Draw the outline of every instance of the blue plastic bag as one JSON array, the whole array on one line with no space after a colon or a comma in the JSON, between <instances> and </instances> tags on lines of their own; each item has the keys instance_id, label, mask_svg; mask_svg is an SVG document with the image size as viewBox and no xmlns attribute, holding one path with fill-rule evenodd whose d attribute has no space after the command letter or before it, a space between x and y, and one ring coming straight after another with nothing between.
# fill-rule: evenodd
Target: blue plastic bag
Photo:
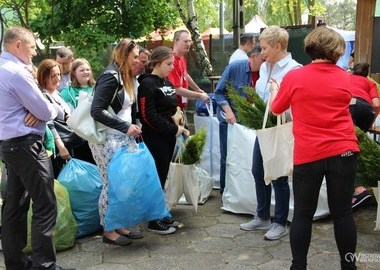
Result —
<instances>
[{"instance_id":1,"label":"blue plastic bag","mask_svg":"<svg viewBox=\"0 0 380 270\"><path fill-rule=\"evenodd\" d=\"M199 116L209 116L208 110L207 110L205 102L201 101L203 100L198 99L196 102L196 114ZM217 102L216 104L215 94L213 93L209 93L211 94L208 94L210 98L210 102L212 103L213 109L214 114L216 112Z\"/></svg>"},{"instance_id":2,"label":"blue plastic bag","mask_svg":"<svg viewBox=\"0 0 380 270\"><path fill-rule=\"evenodd\" d=\"M98 206L99 197L102 189L102 179L98 167L93 164L78 159L72 158L63 168L58 176L58 180L68 191L72 210L78 226L76 237L80 237L88 235L101 230Z\"/></svg>"},{"instance_id":3,"label":"blue plastic bag","mask_svg":"<svg viewBox=\"0 0 380 270\"><path fill-rule=\"evenodd\" d=\"M108 190L108 207L105 216L105 230L110 231L121 228L131 227L143 222L160 219L170 215L165 204L164 194L159 179L154 160L148 149L144 143L140 143L134 145L124 146L115 153L110 162L108 168L109 189Z\"/></svg>"}]
</instances>

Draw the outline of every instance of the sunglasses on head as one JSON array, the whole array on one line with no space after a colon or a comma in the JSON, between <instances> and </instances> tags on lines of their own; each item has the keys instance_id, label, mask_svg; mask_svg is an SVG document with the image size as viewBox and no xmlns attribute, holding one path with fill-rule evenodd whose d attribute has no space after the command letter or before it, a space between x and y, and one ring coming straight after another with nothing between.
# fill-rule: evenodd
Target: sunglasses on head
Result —
<instances>
[{"instance_id":1,"label":"sunglasses on head","mask_svg":"<svg viewBox=\"0 0 380 270\"><path fill-rule=\"evenodd\" d=\"M127 46L128 52L129 52L138 45L132 40L129 42L128 42Z\"/></svg>"}]
</instances>

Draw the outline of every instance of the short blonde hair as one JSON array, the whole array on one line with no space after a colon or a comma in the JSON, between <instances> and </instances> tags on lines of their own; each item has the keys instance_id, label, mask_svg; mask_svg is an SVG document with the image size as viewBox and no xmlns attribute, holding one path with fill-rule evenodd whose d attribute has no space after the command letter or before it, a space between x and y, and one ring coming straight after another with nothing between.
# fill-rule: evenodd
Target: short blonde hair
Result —
<instances>
[{"instance_id":1,"label":"short blonde hair","mask_svg":"<svg viewBox=\"0 0 380 270\"><path fill-rule=\"evenodd\" d=\"M275 44L279 43L282 49L286 50L288 46L289 36L288 32L284 29L278 26L270 26L266 28L265 28L259 37L259 40L265 40L270 46L274 47Z\"/></svg>"},{"instance_id":2,"label":"short blonde hair","mask_svg":"<svg viewBox=\"0 0 380 270\"><path fill-rule=\"evenodd\" d=\"M305 49L306 52L311 59L311 60L320 59L328 60L335 64L336 64L339 59L345 52L345 42L343 38L340 34L335 31L331 29L326 27L320 26L315 29L307 35L304 41Z\"/></svg>"}]
</instances>

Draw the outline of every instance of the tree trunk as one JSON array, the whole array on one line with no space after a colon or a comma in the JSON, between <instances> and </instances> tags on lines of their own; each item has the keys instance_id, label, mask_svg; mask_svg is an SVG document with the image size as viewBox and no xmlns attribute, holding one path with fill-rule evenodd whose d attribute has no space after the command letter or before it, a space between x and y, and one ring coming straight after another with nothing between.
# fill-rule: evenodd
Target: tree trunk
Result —
<instances>
[{"instance_id":1,"label":"tree trunk","mask_svg":"<svg viewBox=\"0 0 380 270\"><path fill-rule=\"evenodd\" d=\"M286 8L288 15L289 23L290 25L294 25L294 22L291 10L291 5L290 0L286 0Z\"/></svg>"},{"instance_id":2,"label":"tree trunk","mask_svg":"<svg viewBox=\"0 0 380 270\"><path fill-rule=\"evenodd\" d=\"M186 0L187 10L187 17L182 8L179 0L175 0L176 7L183 22L189 30L193 40L197 59L197 61L202 70L202 74L205 76L212 76L212 66L206 52L203 42L201 38L200 32L198 27L197 18L194 7L194 0Z\"/></svg>"}]
</instances>

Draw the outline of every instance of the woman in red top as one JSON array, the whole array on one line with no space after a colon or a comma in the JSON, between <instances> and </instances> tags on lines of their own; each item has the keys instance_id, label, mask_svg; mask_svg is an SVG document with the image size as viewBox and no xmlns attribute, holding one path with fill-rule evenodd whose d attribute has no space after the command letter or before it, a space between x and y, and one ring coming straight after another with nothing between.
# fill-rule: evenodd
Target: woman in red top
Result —
<instances>
[{"instance_id":1,"label":"woman in red top","mask_svg":"<svg viewBox=\"0 0 380 270\"><path fill-rule=\"evenodd\" d=\"M353 97L350 104L350 111L354 124L365 132L372 126L380 110L380 101L376 84L368 79L367 77L369 73L369 63L358 63L353 66L352 70L352 74L350 77L350 87ZM356 208L372 197L372 196L364 186L362 180L358 175L354 184L355 189L352 201L352 208Z\"/></svg>"},{"instance_id":2,"label":"woman in red top","mask_svg":"<svg viewBox=\"0 0 380 270\"><path fill-rule=\"evenodd\" d=\"M293 258L291 269L306 269L308 248L310 244L313 216L317 206L320 187L324 177L326 178L329 209L334 221L334 229L336 241L340 255L342 269L356 269L354 257L356 246L356 228L352 214L351 201L356 170L358 146L357 139L349 110L349 104L352 96L349 87L349 74L335 64L345 50L345 43L343 39L336 31L323 27L318 27L305 37L305 50L313 62L301 68L289 71L283 80L279 91L274 81L272 85L271 109L274 114L281 114L290 107L293 115L294 155L293 189L294 195L294 214L290 230L290 242Z\"/></svg>"},{"instance_id":3,"label":"woman in red top","mask_svg":"<svg viewBox=\"0 0 380 270\"><path fill-rule=\"evenodd\" d=\"M361 129L366 132L372 125L375 119L379 112L380 108L380 101L378 93L376 84L367 79L369 71L369 63L359 63L354 65L350 79L350 89L351 89L353 98L351 102L350 109L351 114L355 125Z\"/></svg>"}]
</instances>

